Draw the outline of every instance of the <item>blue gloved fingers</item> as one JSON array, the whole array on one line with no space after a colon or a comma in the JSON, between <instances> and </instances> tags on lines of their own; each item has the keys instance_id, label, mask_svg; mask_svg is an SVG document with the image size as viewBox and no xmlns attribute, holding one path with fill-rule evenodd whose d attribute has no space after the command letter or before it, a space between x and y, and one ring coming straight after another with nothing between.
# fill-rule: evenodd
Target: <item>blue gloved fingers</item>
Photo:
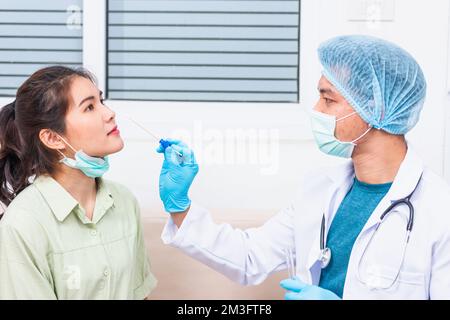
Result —
<instances>
[{"instance_id":1,"label":"blue gloved fingers","mask_svg":"<svg viewBox=\"0 0 450 320\"><path fill-rule=\"evenodd\" d=\"M172 144L171 147L176 151L182 155L187 154L189 150L189 149L186 145L186 147L180 145L174 144Z\"/></svg>"},{"instance_id":2,"label":"blue gloved fingers","mask_svg":"<svg viewBox=\"0 0 450 320\"><path fill-rule=\"evenodd\" d=\"M164 153L165 149L161 144L158 144L157 148L155 149L157 153Z\"/></svg>"},{"instance_id":3,"label":"blue gloved fingers","mask_svg":"<svg viewBox=\"0 0 450 320\"><path fill-rule=\"evenodd\" d=\"M186 161L185 164L188 165L194 166L198 166L195 155L195 154L191 149L190 155L189 153L189 157Z\"/></svg>"},{"instance_id":4,"label":"blue gloved fingers","mask_svg":"<svg viewBox=\"0 0 450 320\"><path fill-rule=\"evenodd\" d=\"M287 300L302 300L300 295L301 293L289 291L287 292L286 292L284 297L286 301Z\"/></svg>"},{"instance_id":5,"label":"blue gloved fingers","mask_svg":"<svg viewBox=\"0 0 450 320\"><path fill-rule=\"evenodd\" d=\"M173 145L171 146L174 151L173 153L176 155L176 160L180 166L188 165L192 162L191 157L193 153L193 151L185 145L181 145Z\"/></svg>"},{"instance_id":6,"label":"blue gloved fingers","mask_svg":"<svg viewBox=\"0 0 450 320\"><path fill-rule=\"evenodd\" d=\"M165 154L165 159L176 165L197 165L193 151L189 148L187 144L180 140L168 139L166 140L172 144L164 150L164 147L160 144L157 149L157 152Z\"/></svg>"},{"instance_id":7,"label":"blue gloved fingers","mask_svg":"<svg viewBox=\"0 0 450 320\"><path fill-rule=\"evenodd\" d=\"M171 145L175 145L183 147L187 147L187 145L183 142L181 140L173 139L162 139L166 141ZM157 149L156 147L156 152L160 153L164 153L165 148L164 147L161 143L159 143Z\"/></svg>"},{"instance_id":8,"label":"blue gloved fingers","mask_svg":"<svg viewBox=\"0 0 450 320\"><path fill-rule=\"evenodd\" d=\"M302 290L309 285L303 282L297 277L294 278L296 279L287 279L283 280L280 282L280 286L286 290L291 291L298 292Z\"/></svg>"},{"instance_id":9,"label":"blue gloved fingers","mask_svg":"<svg viewBox=\"0 0 450 320\"><path fill-rule=\"evenodd\" d=\"M285 295L285 300L328 300L325 290L323 291L318 287L310 285L303 289L298 292L288 291Z\"/></svg>"},{"instance_id":10,"label":"blue gloved fingers","mask_svg":"<svg viewBox=\"0 0 450 320\"><path fill-rule=\"evenodd\" d=\"M172 146L177 146L183 148L189 148L187 144L181 140L175 139L171 139L167 138L169 139L163 139L167 142Z\"/></svg>"},{"instance_id":11,"label":"blue gloved fingers","mask_svg":"<svg viewBox=\"0 0 450 320\"><path fill-rule=\"evenodd\" d=\"M165 163L169 163L175 165L179 165L180 163L179 157L178 155L174 150L172 146L168 146L164 151L164 161Z\"/></svg>"},{"instance_id":12,"label":"blue gloved fingers","mask_svg":"<svg viewBox=\"0 0 450 320\"><path fill-rule=\"evenodd\" d=\"M180 163L181 166L197 166L196 157L195 159L195 154L192 149L190 149L186 144L186 147L181 147L174 145L173 144L173 149L181 153L182 156L178 155L178 159Z\"/></svg>"},{"instance_id":13,"label":"blue gloved fingers","mask_svg":"<svg viewBox=\"0 0 450 320\"><path fill-rule=\"evenodd\" d=\"M341 300L341 298L331 291L312 285L308 285L303 289L298 292L288 291L285 295L285 300Z\"/></svg>"},{"instance_id":14,"label":"blue gloved fingers","mask_svg":"<svg viewBox=\"0 0 450 320\"><path fill-rule=\"evenodd\" d=\"M166 139L162 139L170 143L171 144L177 145L184 144L184 142L178 139L174 139L168 138Z\"/></svg>"},{"instance_id":15,"label":"blue gloved fingers","mask_svg":"<svg viewBox=\"0 0 450 320\"><path fill-rule=\"evenodd\" d=\"M326 290L316 286L311 286L311 287L296 294L298 295L295 297L299 300L340 300L342 299L332 292L328 290Z\"/></svg>"},{"instance_id":16,"label":"blue gloved fingers","mask_svg":"<svg viewBox=\"0 0 450 320\"><path fill-rule=\"evenodd\" d=\"M187 148L183 148L176 145L171 145L165 149L164 154L165 162L178 166L192 165L195 164L196 166L195 157L193 157L193 152L191 149Z\"/></svg>"}]
</instances>

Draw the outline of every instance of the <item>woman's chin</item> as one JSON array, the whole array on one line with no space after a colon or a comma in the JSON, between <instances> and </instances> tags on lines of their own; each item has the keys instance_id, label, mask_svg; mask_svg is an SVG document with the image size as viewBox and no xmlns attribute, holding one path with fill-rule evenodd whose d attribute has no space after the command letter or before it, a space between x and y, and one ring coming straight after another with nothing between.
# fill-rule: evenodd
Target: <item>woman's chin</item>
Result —
<instances>
[{"instance_id":1,"label":"woman's chin","mask_svg":"<svg viewBox=\"0 0 450 320\"><path fill-rule=\"evenodd\" d=\"M119 139L121 140L113 144L110 144L106 150L104 149L100 151L102 152L97 152L96 155L98 157L103 157L117 153L124 149L124 143L122 139Z\"/></svg>"},{"instance_id":2,"label":"woman's chin","mask_svg":"<svg viewBox=\"0 0 450 320\"><path fill-rule=\"evenodd\" d=\"M120 141L119 141L115 144L116 145L112 147L109 153L110 154L118 153L119 152L123 150L124 146L124 142L121 138Z\"/></svg>"}]
</instances>

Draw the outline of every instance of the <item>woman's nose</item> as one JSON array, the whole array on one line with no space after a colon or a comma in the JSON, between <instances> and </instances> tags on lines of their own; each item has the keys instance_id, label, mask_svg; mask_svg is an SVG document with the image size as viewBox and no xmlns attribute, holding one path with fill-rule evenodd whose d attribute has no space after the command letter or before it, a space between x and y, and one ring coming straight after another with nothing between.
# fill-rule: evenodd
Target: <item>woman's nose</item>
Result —
<instances>
[{"instance_id":1,"label":"woman's nose","mask_svg":"<svg viewBox=\"0 0 450 320\"><path fill-rule=\"evenodd\" d=\"M116 114L113 110L106 106L105 105L106 109L105 116L106 117L106 121L108 122L114 119L115 119L116 115Z\"/></svg>"}]
</instances>

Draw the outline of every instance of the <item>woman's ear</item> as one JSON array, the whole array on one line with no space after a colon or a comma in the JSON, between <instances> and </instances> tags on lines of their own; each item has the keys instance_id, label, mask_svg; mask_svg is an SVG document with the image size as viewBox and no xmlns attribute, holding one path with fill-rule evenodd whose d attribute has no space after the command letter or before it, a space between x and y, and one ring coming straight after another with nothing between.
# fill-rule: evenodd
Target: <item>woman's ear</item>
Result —
<instances>
[{"instance_id":1,"label":"woman's ear","mask_svg":"<svg viewBox=\"0 0 450 320\"><path fill-rule=\"evenodd\" d=\"M59 135L53 131L49 129L41 129L39 133L39 137L41 141L44 145L50 149L54 150L58 150L65 149L65 145L63 141Z\"/></svg>"}]
</instances>

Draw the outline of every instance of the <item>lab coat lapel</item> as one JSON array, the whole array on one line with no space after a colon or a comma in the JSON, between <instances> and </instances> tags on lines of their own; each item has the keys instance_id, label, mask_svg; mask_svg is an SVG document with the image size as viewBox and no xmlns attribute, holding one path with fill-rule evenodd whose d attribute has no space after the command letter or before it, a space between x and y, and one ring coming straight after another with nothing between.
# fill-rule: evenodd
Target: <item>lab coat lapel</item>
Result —
<instances>
[{"instance_id":1,"label":"lab coat lapel","mask_svg":"<svg viewBox=\"0 0 450 320\"><path fill-rule=\"evenodd\" d=\"M326 242L326 236L332 220L339 206L352 184L354 176L354 171L352 162L350 161L343 165L330 169L327 173L330 183L329 187L325 190L323 197L317 200L322 204L317 207L321 209L316 214L317 219L319 219L318 228L312 232L314 237L313 244L309 252L307 262L307 268L311 274L310 283L317 284L320 274L316 271L321 269L319 264L320 252L320 241L321 221L324 213L325 215L325 244Z\"/></svg>"}]
</instances>

